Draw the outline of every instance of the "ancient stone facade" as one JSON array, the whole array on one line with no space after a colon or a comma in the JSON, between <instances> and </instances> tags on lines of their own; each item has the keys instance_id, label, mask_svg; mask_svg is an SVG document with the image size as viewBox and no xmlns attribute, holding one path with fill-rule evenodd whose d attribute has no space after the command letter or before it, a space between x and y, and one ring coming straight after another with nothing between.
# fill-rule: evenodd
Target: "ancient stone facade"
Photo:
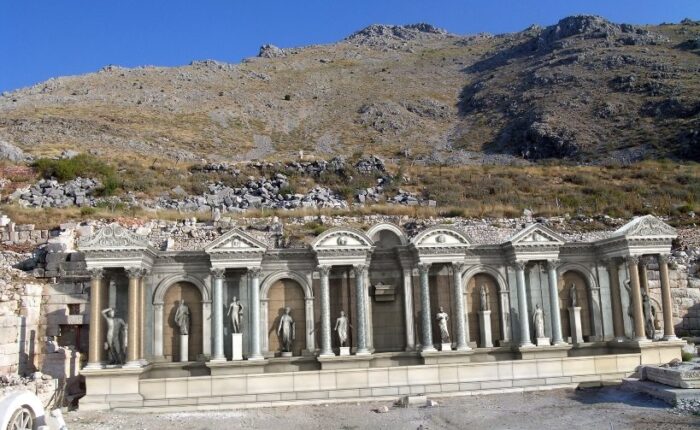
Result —
<instances>
[{"instance_id":1,"label":"ancient stone facade","mask_svg":"<svg viewBox=\"0 0 700 430\"><path fill-rule=\"evenodd\" d=\"M87 377L88 395L82 404L87 407L114 407L121 404L144 405L156 379L166 387L170 378L188 378L209 384L196 378L277 373L311 372L318 376L346 369L392 368L400 363L410 366L446 366L488 361L563 359L584 355L637 354L640 361L659 361L681 353L674 329L668 256L677 231L651 216L638 218L593 242L571 242L542 224L531 224L500 242L475 243L463 230L449 225L434 225L409 236L397 225L382 222L364 230L347 227L332 228L318 235L306 248L281 248L235 227L200 248L172 251L157 249L146 237L113 223L78 241L91 277L89 356L83 374ZM101 317L102 310L110 308L129 325L124 366L107 366L104 347L106 325L111 323ZM242 303L241 338L234 334L226 311L235 296ZM190 310L191 330L185 337L174 321L175 311L183 300ZM348 349L343 349L333 325L342 310L348 316ZM122 381L126 391L112 391L116 380ZM654 268L658 269L658 293L655 289ZM533 318L534 309L541 308L543 317Z\"/></svg>"}]
</instances>

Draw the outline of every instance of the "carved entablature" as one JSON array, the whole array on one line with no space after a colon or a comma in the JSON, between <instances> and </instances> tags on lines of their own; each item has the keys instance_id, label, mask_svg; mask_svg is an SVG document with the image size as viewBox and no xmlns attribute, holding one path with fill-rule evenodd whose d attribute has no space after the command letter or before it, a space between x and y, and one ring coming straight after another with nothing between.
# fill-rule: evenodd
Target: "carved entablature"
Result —
<instances>
[{"instance_id":1,"label":"carved entablature","mask_svg":"<svg viewBox=\"0 0 700 430\"><path fill-rule=\"evenodd\" d=\"M311 244L311 248L316 254L319 264L339 265L342 264L359 264L367 261L373 249L373 244L371 239L363 232L359 230L351 228L333 228L324 232L315 239Z\"/></svg>"},{"instance_id":2,"label":"carved entablature","mask_svg":"<svg viewBox=\"0 0 700 430\"><path fill-rule=\"evenodd\" d=\"M149 248L150 244L147 238L130 231L116 223L113 223L101 228L90 236L81 237L78 242L78 247L82 252L97 250L101 251L114 250L144 250Z\"/></svg>"},{"instance_id":3,"label":"carved entablature","mask_svg":"<svg viewBox=\"0 0 700 430\"><path fill-rule=\"evenodd\" d=\"M451 226L444 225L440 225L426 229L415 236L411 241L413 247L417 251L420 261L431 262L449 262L457 260L463 260L471 243L466 234Z\"/></svg>"},{"instance_id":4,"label":"carved entablature","mask_svg":"<svg viewBox=\"0 0 700 430\"><path fill-rule=\"evenodd\" d=\"M267 249L266 244L239 229L233 229L220 237L206 246L204 250L210 256L211 262L213 267L242 268L252 266L259 266Z\"/></svg>"},{"instance_id":5,"label":"carved entablature","mask_svg":"<svg viewBox=\"0 0 700 430\"><path fill-rule=\"evenodd\" d=\"M145 236L139 235L116 223L112 223L101 228L91 235L79 238L78 243L78 249L83 252L88 269L99 267L134 267L147 268L151 267L156 251Z\"/></svg>"},{"instance_id":6,"label":"carved entablature","mask_svg":"<svg viewBox=\"0 0 700 430\"><path fill-rule=\"evenodd\" d=\"M558 258L559 250L561 246L565 244L565 239L560 235L542 224L531 224L511 237L507 242L503 244L503 247L513 260L539 260L554 259Z\"/></svg>"},{"instance_id":7,"label":"carved entablature","mask_svg":"<svg viewBox=\"0 0 700 430\"><path fill-rule=\"evenodd\" d=\"M596 246L601 257L613 257L633 255L658 254L665 254L670 252L672 241L677 237L677 233L675 229L652 215L645 215L634 219L614 232L607 238L596 242Z\"/></svg>"}]
</instances>

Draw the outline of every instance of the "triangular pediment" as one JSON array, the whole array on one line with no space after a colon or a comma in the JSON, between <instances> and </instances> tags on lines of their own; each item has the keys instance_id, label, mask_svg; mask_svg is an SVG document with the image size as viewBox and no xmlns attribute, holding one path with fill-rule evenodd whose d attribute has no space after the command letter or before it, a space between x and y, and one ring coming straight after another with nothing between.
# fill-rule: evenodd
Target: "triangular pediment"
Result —
<instances>
[{"instance_id":1,"label":"triangular pediment","mask_svg":"<svg viewBox=\"0 0 700 430\"><path fill-rule=\"evenodd\" d=\"M514 235L507 241L513 245L532 245L536 246L543 245L562 245L565 243L565 239L560 235L547 227L540 224L532 224Z\"/></svg>"},{"instance_id":2,"label":"triangular pediment","mask_svg":"<svg viewBox=\"0 0 700 430\"><path fill-rule=\"evenodd\" d=\"M417 248L438 248L465 247L470 245L470 242L466 234L451 226L446 226L435 226L427 229L415 236L412 240L413 245Z\"/></svg>"},{"instance_id":3,"label":"triangular pediment","mask_svg":"<svg viewBox=\"0 0 700 430\"><path fill-rule=\"evenodd\" d=\"M82 251L109 250L144 250L149 248L150 244L147 237L137 234L127 229L116 223L113 223L102 227L92 234L85 237L81 237L78 241L78 248Z\"/></svg>"},{"instance_id":4,"label":"triangular pediment","mask_svg":"<svg viewBox=\"0 0 700 430\"><path fill-rule=\"evenodd\" d=\"M239 229L233 229L220 237L204 248L207 253L228 253L251 252L264 252L267 248L266 244Z\"/></svg>"},{"instance_id":5,"label":"triangular pediment","mask_svg":"<svg viewBox=\"0 0 700 430\"><path fill-rule=\"evenodd\" d=\"M351 250L355 249L360 250L365 250L370 249L373 245L371 239L362 231L350 228L334 228L324 232L313 241L311 246L315 251L332 249L335 250Z\"/></svg>"},{"instance_id":6,"label":"triangular pediment","mask_svg":"<svg viewBox=\"0 0 700 430\"><path fill-rule=\"evenodd\" d=\"M612 237L626 237L631 238L654 237L669 237L673 238L677 237L677 233L675 229L652 215L645 215L634 219L623 226L614 232L613 231Z\"/></svg>"}]
</instances>

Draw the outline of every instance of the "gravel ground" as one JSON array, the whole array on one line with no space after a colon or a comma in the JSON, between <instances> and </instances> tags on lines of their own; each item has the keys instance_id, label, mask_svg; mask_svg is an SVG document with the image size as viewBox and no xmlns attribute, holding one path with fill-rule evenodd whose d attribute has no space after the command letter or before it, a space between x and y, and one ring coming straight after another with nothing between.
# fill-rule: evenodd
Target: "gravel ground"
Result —
<instances>
[{"instance_id":1,"label":"gravel ground","mask_svg":"<svg viewBox=\"0 0 700 430\"><path fill-rule=\"evenodd\" d=\"M648 396L621 390L615 386L600 389L562 390L516 394L503 394L463 397L437 398L439 406L403 409L392 408L390 402L375 402L268 408L224 411L141 414L84 412L76 411L65 415L69 430L146 429L175 430L244 429L358 429L538 429L552 430L557 429L652 429L656 430L700 428L700 417L679 412ZM386 413L376 413L376 409L383 406L391 407Z\"/></svg>"}]
</instances>

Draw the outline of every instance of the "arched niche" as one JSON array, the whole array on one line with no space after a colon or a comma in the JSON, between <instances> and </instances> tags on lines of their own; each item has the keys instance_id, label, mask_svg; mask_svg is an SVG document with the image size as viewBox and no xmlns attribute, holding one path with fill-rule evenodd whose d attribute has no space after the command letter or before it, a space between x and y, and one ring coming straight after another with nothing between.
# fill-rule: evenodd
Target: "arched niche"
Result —
<instances>
[{"instance_id":1,"label":"arched niche","mask_svg":"<svg viewBox=\"0 0 700 430\"><path fill-rule=\"evenodd\" d=\"M303 350L307 349L306 298L304 290L298 281L290 278L282 278L271 283L266 293L266 298L268 319L265 333L268 341L268 351L278 354L281 350L281 343L277 334L281 316L282 316L286 307L290 307L290 313L295 323L295 337L293 344L292 353L296 356L301 355Z\"/></svg>"},{"instance_id":2,"label":"arched niche","mask_svg":"<svg viewBox=\"0 0 700 430\"><path fill-rule=\"evenodd\" d=\"M163 297L163 302L164 316L162 320L163 344L163 355L166 360L178 362L182 360L179 355L181 338L179 329L174 319L177 308L180 302L184 301L188 307L190 312L190 327L188 339L188 354L187 361L196 361L203 353L203 336L202 338L203 327L202 296L198 288L190 282L181 281L172 284L168 287Z\"/></svg>"},{"instance_id":3,"label":"arched niche","mask_svg":"<svg viewBox=\"0 0 700 430\"><path fill-rule=\"evenodd\" d=\"M468 320L469 326L469 337L471 342L476 342L477 346L481 346L481 320L479 312L481 307L481 285L485 287L490 311L491 337L494 344L498 341L502 341L501 316L501 310L499 288L498 282L494 276L488 273L483 272L479 272L470 277L466 286Z\"/></svg>"},{"instance_id":4,"label":"arched niche","mask_svg":"<svg viewBox=\"0 0 700 430\"><path fill-rule=\"evenodd\" d=\"M595 335L593 327L592 316L593 316L590 297L590 285L586 275L581 270L564 268L563 272L560 279L559 289L560 310L562 330L562 334L565 340L571 336L571 321L569 309L571 305L571 295L570 291L572 283L576 285L576 290L577 304L581 309L581 329L584 340L588 340Z\"/></svg>"},{"instance_id":5,"label":"arched niche","mask_svg":"<svg viewBox=\"0 0 700 430\"><path fill-rule=\"evenodd\" d=\"M209 290L206 285L200 278L185 274L176 274L161 280L155 288L152 299L153 307L153 356L157 359L173 359L173 351L179 352L179 338L173 346L172 332L173 327L168 325L174 322L169 320L174 301L179 300L177 291L170 292L172 286L179 285L176 289L181 290L183 285L187 285L185 299L191 313L196 313L201 316L201 322L210 321L211 313L211 304ZM199 323L196 328L193 324L190 328L189 349L189 358L198 358L194 353L206 356L211 352L210 330L211 324L207 323ZM196 303L190 303L187 297L192 298ZM168 355L166 358L166 343L168 343ZM198 295L193 293L192 289L196 290ZM196 345L192 343L195 338Z\"/></svg>"},{"instance_id":6,"label":"arched niche","mask_svg":"<svg viewBox=\"0 0 700 430\"><path fill-rule=\"evenodd\" d=\"M367 236L373 241L376 248L380 250L385 249L391 249L400 246L406 246L409 242L403 230L397 225L390 223L381 223L373 226L367 230Z\"/></svg>"}]
</instances>

